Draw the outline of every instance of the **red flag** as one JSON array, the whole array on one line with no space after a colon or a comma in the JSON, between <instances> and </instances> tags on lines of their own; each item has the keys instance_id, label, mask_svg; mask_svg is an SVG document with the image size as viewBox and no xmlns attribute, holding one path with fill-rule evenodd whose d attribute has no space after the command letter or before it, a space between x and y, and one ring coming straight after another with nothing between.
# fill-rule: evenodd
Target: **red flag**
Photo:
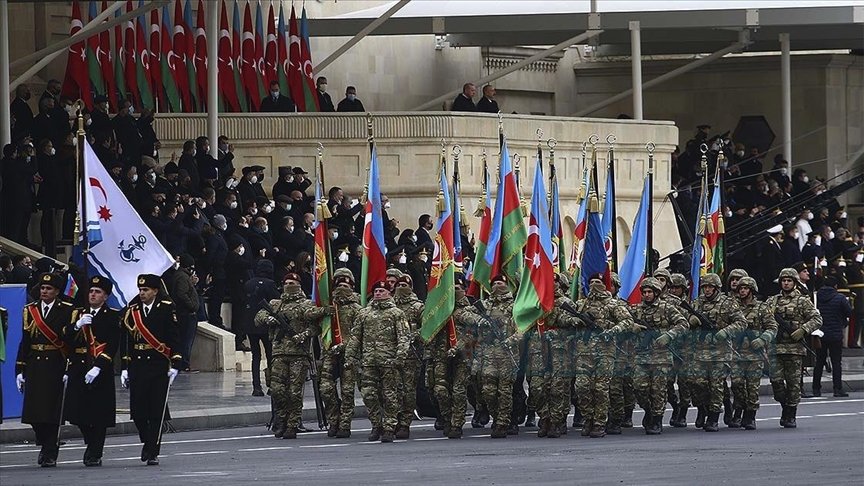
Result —
<instances>
[{"instance_id":1,"label":"red flag","mask_svg":"<svg viewBox=\"0 0 864 486\"><path fill-rule=\"evenodd\" d=\"M134 99L133 103L139 108L139 110L143 108L140 92L137 82L136 61L136 39L134 25L134 19L130 19L123 23L124 49L121 50L123 59L125 81L129 92ZM131 0L127 0L126 11L131 12L134 8Z\"/></svg>"},{"instance_id":2,"label":"red flag","mask_svg":"<svg viewBox=\"0 0 864 486\"><path fill-rule=\"evenodd\" d=\"M276 26L275 21L273 5L270 4L267 23L267 29L264 77L265 86L269 89L270 82L275 80L278 81L277 70L277 61L278 57L277 50Z\"/></svg>"},{"instance_id":3,"label":"red flag","mask_svg":"<svg viewBox=\"0 0 864 486\"><path fill-rule=\"evenodd\" d=\"M81 98L88 109L92 109L93 105L92 92L91 94L86 57L86 50L84 41L80 41L70 46L67 61L67 65L61 92L64 96L74 99ZM83 26L79 2L75 0L72 6L72 15L70 33L70 37L73 36L81 30Z\"/></svg>"},{"instance_id":4,"label":"red flag","mask_svg":"<svg viewBox=\"0 0 864 486\"><path fill-rule=\"evenodd\" d=\"M111 53L110 30L104 30L98 37L96 52L98 61L101 67L103 82L105 83L107 95L112 109L116 111L119 106L117 95L117 89L112 60ZM107 10L107 0L102 0L102 11ZM102 22L107 22L107 19Z\"/></svg>"},{"instance_id":5,"label":"red flag","mask_svg":"<svg viewBox=\"0 0 864 486\"><path fill-rule=\"evenodd\" d=\"M261 97L259 96L258 85L258 79L256 69L255 42L255 37L252 31L252 23L250 5L247 2L244 14L242 41L242 63L241 70L244 92L249 100L252 111L259 112L260 108Z\"/></svg>"},{"instance_id":6,"label":"red flag","mask_svg":"<svg viewBox=\"0 0 864 486\"><path fill-rule=\"evenodd\" d=\"M203 0L199 0L197 14L197 28L195 29L194 48L194 60L196 75L196 80L198 88L198 93L201 100L199 104L205 110L207 106L208 87L207 76L208 63L207 56L207 40L206 36ZM222 28L227 28L227 24L225 27L220 26L220 38L222 33ZM215 9L215 4L210 6ZM225 14L223 5L223 15ZM227 17L224 21L227 23Z\"/></svg>"},{"instance_id":7,"label":"red flag","mask_svg":"<svg viewBox=\"0 0 864 486\"><path fill-rule=\"evenodd\" d=\"M305 5L302 10L302 14L300 22L301 52L301 73L303 77L304 89L302 95L304 99L303 104L306 112L320 111L318 103L317 89L313 75L313 69L308 34L308 24L306 15Z\"/></svg>"},{"instance_id":8,"label":"red flag","mask_svg":"<svg viewBox=\"0 0 864 486\"><path fill-rule=\"evenodd\" d=\"M150 57L149 70L151 77L151 85L153 89L153 96L156 101L157 111L167 112L170 111L165 104L167 102L162 84L161 61L161 50L160 46L161 34L161 22L158 8L151 11L149 45L149 51Z\"/></svg>"},{"instance_id":9,"label":"red flag","mask_svg":"<svg viewBox=\"0 0 864 486\"><path fill-rule=\"evenodd\" d=\"M192 104L190 95L188 77L186 69L186 57L187 45L183 25L184 21L181 1L175 0L173 37L171 32L163 32L163 55L167 56L168 64L182 101L182 111L186 112L190 112L194 111ZM176 107L175 111L181 111L181 107Z\"/></svg>"},{"instance_id":10,"label":"red flag","mask_svg":"<svg viewBox=\"0 0 864 486\"><path fill-rule=\"evenodd\" d=\"M265 30L263 24L261 3L258 1L255 15L255 67L258 91L258 98L265 96L269 89L267 85L267 78L264 55L266 42Z\"/></svg>"},{"instance_id":11,"label":"red flag","mask_svg":"<svg viewBox=\"0 0 864 486\"><path fill-rule=\"evenodd\" d=\"M240 112L241 110L239 101L237 95L237 91L233 72L235 68L231 40L229 36L229 27L225 3L223 2L221 7L220 26L220 35L218 47L219 61L218 72L220 96L223 98L232 112ZM199 25L200 23L200 12L199 14Z\"/></svg>"},{"instance_id":12,"label":"red flag","mask_svg":"<svg viewBox=\"0 0 864 486\"><path fill-rule=\"evenodd\" d=\"M151 59L147 44L147 27L145 18L143 15L134 20L136 40L135 44L137 56L136 75L138 87L141 97L141 104L150 109L154 109L154 98L155 94L150 71Z\"/></svg>"},{"instance_id":13,"label":"red flag","mask_svg":"<svg viewBox=\"0 0 864 486\"><path fill-rule=\"evenodd\" d=\"M305 111L305 100L303 94L303 78L302 67L301 44L302 40L299 34L299 26L294 7L292 5L289 23L289 37L290 41L289 56L289 65L288 80L290 92L290 96L296 105L298 111Z\"/></svg>"}]
</instances>

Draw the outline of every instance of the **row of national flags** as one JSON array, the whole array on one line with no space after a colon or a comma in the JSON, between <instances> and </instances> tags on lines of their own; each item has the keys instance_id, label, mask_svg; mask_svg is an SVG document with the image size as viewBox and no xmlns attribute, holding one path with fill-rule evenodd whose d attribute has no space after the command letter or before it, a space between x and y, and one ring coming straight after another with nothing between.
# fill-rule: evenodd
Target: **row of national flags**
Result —
<instances>
[{"instance_id":1,"label":"row of national flags","mask_svg":"<svg viewBox=\"0 0 864 486\"><path fill-rule=\"evenodd\" d=\"M268 96L271 82L278 82L281 94L291 97L299 111L312 112L319 110L313 71L305 5L298 20L293 4L287 19L281 2L262 0L234 1L230 25L226 0L197 0L197 9L193 11L193 0L176 0L172 3L122 23L109 29L73 44L69 48L62 95L83 101L90 110L97 96L106 96L112 112L125 100L130 100L138 110L145 108L161 112L203 112L209 109L207 72L208 68L208 49L218 49L219 110L226 112L259 112L262 98ZM87 2L87 17L83 15L81 2L73 0L70 38L83 28L87 19L92 20L109 7L107 0ZM218 46L207 46L205 18L208 8L221 8ZM145 1L126 0L125 14L145 5ZM122 7L113 14L117 18L123 14Z\"/></svg>"}]
</instances>

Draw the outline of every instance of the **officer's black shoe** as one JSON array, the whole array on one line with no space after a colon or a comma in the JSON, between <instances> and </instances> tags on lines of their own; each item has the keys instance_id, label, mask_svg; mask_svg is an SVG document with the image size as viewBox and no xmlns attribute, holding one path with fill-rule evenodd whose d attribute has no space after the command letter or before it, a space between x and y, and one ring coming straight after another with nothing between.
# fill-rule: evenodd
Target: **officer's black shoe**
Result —
<instances>
[{"instance_id":1,"label":"officer's black shoe","mask_svg":"<svg viewBox=\"0 0 864 486\"><path fill-rule=\"evenodd\" d=\"M255 388L253 388L252 396L258 397L262 397L266 395L264 394L263 390L259 387Z\"/></svg>"},{"instance_id":2,"label":"officer's black shoe","mask_svg":"<svg viewBox=\"0 0 864 486\"><path fill-rule=\"evenodd\" d=\"M440 431L444 430L445 426L444 420L439 417L440 418L436 418L434 425L434 429ZM473 425L473 419L472 417L472 427ZM475 415L476 417L476 412Z\"/></svg>"},{"instance_id":3,"label":"officer's black shoe","mask_svg":"<svg viewBox=\"0 0 864 486\"><path fill-rule=\"evenodd\" d=\"M756 430L756 424L755 419L756 411L754 410L750 410L748 411L744 411L742 422L742 427L746 430Z\"/></svg>"},{"instance_id":4,"label":"officer's black shoe","mask_svg":"<svg viewBox=\"0 0 864 486\"><path fill-rule=\"evenodd\" d=\"M40 450L37 460L37 464L40 465L44 462L45 456L44 451Z\"/></svg>"},{"instance_id":5,"label":"officer's black shoe","mask_svg":"<svg viewBox=\"0 0 864 486\"><path fill-rule=\"evenodd\" d=\"M52 467L56 467L56 459L51 457L45 457L41 463L41 467L45 468Z\"/></svg>"},{"instance_id":6,"label":"officer's black shoe","mask_svg":"<svg viewBox=\"0 0 864 486\"><path fill-rule=\"evenodd\" d=\"M511 424L507 429L507 435L518 435L519 433L519 426L514 424Z\"/></svg>"},{"instance_id":7,"label":"officer's black shoe","mask_svg":"<svg viewBox=\"0 0 864 486\"><path fill-rule=\"evenodd\" d=\"M381 436L381 429L377 427L373 427L367 439L368 441L372 442L380 440Z\"/></svg>"},{"instance_id":8,"label":"officer's black shoe","mask_svg":"<svg viewBox=\"0 0 864 486\"><path fill-rule=\"evenodd\" d=\"M782 410L780 420L780 426L785 427L786 427L788 418L788 408L786 405L782 405Z\"/></svg>"},{"instance_id":9,"label":"officer's black shoe","mask_svg":"<svg viewBox=\"0 0 864 486\"><path fill-rule=\"evenodd\" d=\"M623 428L633 428L632 414L633 416L633 408L629 408L625 410L623 419L620 425Z\"/></svg>"},{"instance_id":10,"label":"officer's black shoe","mask_svg":"<svg viewBox=\"0 0 864 486\"><path fill-rule=\"evenodd\" d=\"M743 414L743 409L735 408L732 418L727 425L730 428L741 428L742 424Z\"/></svg>"},{"instance_id":11,"label":"officer's black shoe","mask_svg":"<svg viewBox=\"0 0 864 486\"><path fill-rule=\"evenodd\" d=\"M463 431L461 427L457 428L458 427L451 427L447 435L448 440L449 439L461 439L463 435Z\"/></svg>"},{"instance_id":12,"label":"officer's black shoe","mask_svg":"<svg viewBox=\"0 0 864 486\"><path fill-rule=\"evenodd\" d=\"M697 417L695 423L696 428L704 428L706 420L706 412L704 407L697 407L697 412L698 410Z\"/></svg>"},{"instance_id":13,"label":"officer's black shoe","mask_svg":"<svg viewBox=\"0 0 864 486\"><path fill-rule=\"evenodd\" d=\"M159 460L157 457L153 457L149 459L146 461L147 466L158 466L159 464Z\"/></svg>"},{"instance_id":14,"label":"officer's black shoe","mask_svg":"<svg viewBox=\"0 0 864 486\"><path fill-rule=\"evenodd\" d=\"M350 430L343 429L339 429L336 433L335 437L338 438L350 438L351 434Z\"/></svg>"},{"instance_id":15,"label":"officer's black shoe","mask_svg":"<svg viewBox=\"0 0 864 486\"><path fill-rule=\"evenodd\" d=\"M707 432L717 432L720 430L718 425L720 413L718 412L712 412L707 414L707 417L704 425L703 430Z\"/></svg>"},{"instance_id":16,"label":"officer's black shoe","mask_svg":"<svg viewBox=\"0 0 864 486\"><path fill-rule=\"evenodd\" d=\"M393 432L389 431L384 431L381 435L379 440L383 443L392 443L394 440L394 436Z\"/></svg>"},{"instance_id":17,"label":"officer's black shoe","mask_svg":"<svg viewBox=\"0 0 864 486\"><path fill-rule=\"evenodd\" d=\"M848 393L841 390L837 391L836 390L833 394L834 397L848 397L849 395ZM815 392L814 395L815 397Z\"/></svg>"},{"instance_id":18,"label":"officer's black shoe","mask_svg":"<svg viewBox=\"0 0 864 486\"><path fill-rule=\"evenodd\" d=\"M797 408L798 407L787 407L787 417L786 424L783 426L786 428L797 428L796 418Z\"/></svg>"},{"instance_id":19,"label":"officer's black shoe","mask_svg":"<svg viewBox=\"0 0 864 486\"><path fill-rule=\"evenodd\" d=\"M815 397L821 397L821 388L813 387L812 392L812 396Z\"/></svg>"},{"instance_id":20,"label":"officer's black shoe","mask_svg":"<svg viewBox=\"0 0 864 486\"><path fill-rule=\"evenodd\" d=\"M141 462L146 462L146 461L151 458L149 450L146 444L142 447L140 458Z\"/></svg>"},{"instance_id":21,"label":"officer's black shoe","mask_svg":"<svg viewBox=\"0 0 864 486\"><path fill-rule=\"evenodd\" d=\"M102 459L100 458L91 457L84 460L84 466L87 467L98 467L102 466Z\"/></svg>"}]
</instances>

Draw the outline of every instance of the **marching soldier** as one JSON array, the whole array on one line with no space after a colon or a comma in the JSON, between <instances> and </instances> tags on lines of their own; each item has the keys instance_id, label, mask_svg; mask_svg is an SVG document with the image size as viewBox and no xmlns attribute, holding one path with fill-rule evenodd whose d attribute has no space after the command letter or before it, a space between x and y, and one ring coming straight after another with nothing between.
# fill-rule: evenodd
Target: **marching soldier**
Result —
<instances>
[{"instance_id":1,"label":"marching soldier","mask_svg":"<svg viewBox=\"0 0 864 486\"><path fill-rule=\"evenodd\" d=\"M759 387L764 365L767 360L766 345L774 341L777 331L777 323L768 305L757 300L755 296L758 292L756 280L748 276L740 279L737 286L737 295L738 303L744 314L748 327L736 340L737 357L732 369L732 392L735 410L732 421L728 424L730 428L742 427L747 430L755 430L756 426L755 418L759 405Z\"/></svg>"},{"instance_id":2,"label":"marching soldier","mask_svg":"<svg viewBox=\"0 0 864 486\"><path fill-rule=\"evenodd\" d=\"M346 438L350 437L354 406L354 392L356 380L355 370L344 366L345 346L350 339L356 315L361 310L359 295L354 291L355 285L353 274L346 267L334 271L334 289L331 296L334 308L333 318L338 325L341 335L341 343L333 346L324 352L320 389L326 408L327 419L329 424L328 437Z\"/></svg>"},{"instance_id":3,"label":"marching soldier","mask_svg":"<svg viewBox=\"0 0 864 486\"><path fill-rule=\"evenodd\" d=\"M113 356L117 353L120 336L120 311L106 305L113 287L110 280L100 276L94 276L89 280L88 305L76 311L76 315L64 331L73 349L70 359L69 378L66 412L69 422L78 426L87 445L83 460L85 467L101 466L107 427L115 427L115 411L116 405Z\"/></svg>"},{"instance_id":4,"label":"marching soldier","mask_svg":"<svg viewBox=\"0 0 864 486\"><path fill-rule=\"evenodd\" d=\"M779 424L786 428L797 428L796 416L801 390L802 363L805 352L803 341L814 331L821 327L822 317L809 299L797 289L798 272L791 268L783 268L779 275L780 293L769 298L766 302L778 324L778 332L775 345L771 356L769 373L775 400L782 405L782 415Z\"/></svg>"},{"instance_id":5,"label":"marching soldier","mask_svg":"<svg viewBox=\"0 0 864 486\"><path fill-rule=\"evenodd\" d=\"M636 364L634 380L638 399L645 413L643 423L646 435L662 434L662 424L667 398L667 382L672 368L672 356L668 347L671 342L684 334L689 329L689 324L669 299L662 301L659 297L663 290L663 286L658 279L649 277L644 279L640 286L642 302L632 308L635 323L633 329L636 333Z\"/></svg>"},{"instance_id":6,"label":"marching soldier","mask_svg":"<svg viewBox=\"0 0 864 486\"><path fill-rule=\"evenodd\" d=\"M180 351L180 332L173 303L164 292L164 286L159 275L141 274L137 281L139 293L128 306L122 321L126 332L121 335L122 362L121 385L130 389L130 415L136 426L142 444L141 461L151 465L159 465L158 455L160 451L162 422L167 409L168 388L177 376L182 358Z\"/></svg>"},{"instance_id":7,"label":"marching soldier","mask_svg":"<svg viewBox=\"0 0 864 486\"><path fill-rule=\"evenodd\" d=\"M581 435L599 439L606 435L606 425L608 417L610 383L614 368L616 345L612 340L625 329L632 329L632 317L625 303L613 297L606 288L601 275L595 275L590 278L588 296L577 303L578 312L585 318L580 317L582 330L576 338L575 351L576 355L575 388L579 404L579 409L585 419Z\"/></svg>"},{"instance_id":8,"label":"marching soldier","mask_svg":"<svg viewBox=\"0 0 864 486\"><path fill-rule=\"evenodd\" d=\"M689 367L692 362L692 354L694 342L692 338L692 334L689 329L681 334L680 338L670 343L670 349L673 353L672 369L667 384L667 395L675 393L674 388L676 380L678 385L678 407L673 411L669 424L674 427L687 427L687 422L686 418L691 401L691 387L689 383L690 375ZM676 273L671 275L670 282L664 295L667 302L679 308L682 300L687 300L688 282L684 275Z\"/></svg>"},{"instance_id":9,"label":"marching soldier","mask_svg":"<svg viewBox=\"0 0 864 486\"><path fill-rule=\"evenodd\" d=\"M633 427L632 418L635 402L635 398L633 378L634 356L632 333L624 332L617 338L622 352L616 353L614 367L613 376L610 382L609 403L609 418L606 429L607 435L619 435L622 428L629 428ZM621 284L618 274L613 272L611 276L613 285L613 295L624 302L627 302L618 294ZM657 272L666 271L661 269Z\"/></svg>"},{"instance_id":10,"label":"marching soldier","mask_svg":"<svg viewBox=\"0 0 864 486\"><path fill-rule=\"evenodd\" d=\"M698 328L698 338L694 358L694 396L705 418L703 429L707 432L717 432L720 410L723 403L723 392L727 374L726 366L731 360L731 345L729 338L747 327L744 316L737 304L731 297L722 294L722 283L718 274L710 273L700 277L700 295L693 306L698 314L690 317L691 328ZM700 422L697 417L697 428Z\"/></svg>"},{"instance_id":11,"label":"marching soldier","mask_svg":"<svg viewBox=\"0 0 864 486\"><path fill-rule=\"evenodd\" d=\"M300 277L295 273L290 273L285 276L282 298L270 301L271 314L266 308L259 311L255 318L257 323L264 321L268 325L272 344L273 362L270 366L271 374L271 395L273 399L274 420L272 429L276 438L289 439L297 439L297 425L301 421L303 406L303 387L306 380L309 365L310 337L319 334L318 320L331 312L331 307L316 307L314 303L305 296L301 287Z\"/></svg>"},{"instance_id":12,"label":"marching soldier","mask_svg":"<svg viewBox=\"0 0 864 486\"><path fill-rule=\"evenodd\" d=\"M399 368L409 352L409 330L405 315L396 305L391 296L391 289L385 281L378 281L373 286L373 299L369 305L358 312L352 330L352 334L345 351L345 366L352 370L362 366L360 389L373 426L368 441L392 442L401 403L399 395Z\"/></svg>"},{"instance_id":13,"label":"marching soldier","mask_svg":"<svg viewBox=\"0 0 864 486\"><path fill-rule=\"evenodd\" d=\"M748 273L744 269L737 268L730 270L727 279L727 284L729 292L729 296L737 299L739 297L738 295L737 288L742 278L749 277Z\"/></svg>"},{"instance_id":14,"label":"marching soldier","mask_svg":"<svg viewBox=\"0 0 864 486\"><path fill-rule=\"evenodd\" d=\"M417 400L417 376L420 369L422 354L419 333L424 305L417 297L413 290L413 283L411 277L407 274L403 274L396 283L394 301L396 305L405 315L409 328L410 351L400 368L401 398L402 403L397 418L397 426L395 434L395 439L408 439L410 435L410 425L413 418Z\"/></svg>"},{"instance_id":15,"label":"marching soldier","mask_svg":"<svg viewBox=\"0 0 864 486\"><path fill-rule=\"evenodd\" d=\"M723 410L723 420L725 425L735 428L734 415L733 405L732 401L733 397L729 383L724 379ZM737 287L741 279L749 276L745 270L738 268L730 270L727 280L728 294L733 300L738 301ZM741 417L738 417L738 424Z\"/></svg>"},{"instance_id":16,"label":"marching soldier","mask_svg":"<svg viewBox=\"0 0 864 486\"><path fill-rule=\"evenodd\" d=\"M16 360L16 383L18 390L24 394L22 423L30 424L36 436L36 442L41 445L37 463L43 467L55 467L59 450L59 429L68 376L66 376L68 347L64 340L64 329L72 321L73 305L58 299L66 280L58 274L46 273L39 277L39 300L26 305L23 310L23 332Z\"/></svg>"}]
</instances>

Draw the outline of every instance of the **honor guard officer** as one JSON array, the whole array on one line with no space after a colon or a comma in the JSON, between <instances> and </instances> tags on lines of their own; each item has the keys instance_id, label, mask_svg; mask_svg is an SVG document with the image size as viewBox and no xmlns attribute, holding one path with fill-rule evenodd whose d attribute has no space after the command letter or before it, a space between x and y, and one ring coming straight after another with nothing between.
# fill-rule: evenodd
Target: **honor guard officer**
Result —
<instances>
[{"instance_id":1,"label":"honor guard officer","mask_svg":"<svg viewBox=\"0 0 864 486\"><path fill-rule=\"evenodd\" d=\"M78 426L87 445L83 460L85 467L100 466L107 427L115 427L115 388L113 366L113 357L117 352L120 336L120 311L109 307L107 301L113 286L110 280L100 276L94 276L89 280L88 305L75 311L75 316L65 329L67 340L72 348L70 358L68 391L66 402L66 415L70 423Z\"/></svg>"},{"instance_id":2,"label":"honor guard officer","mask_svg":"<svg viewBox=\"0 0 864 486\"><path fill-rule=\"evenodd\" d=\"M59 450L59 430L65 393L68 347L63 340L64 328L72 321L73 305L62 301L58 297L64 286L66 280L58 274L46 273L39 277L39 300L26 305L23 310L23 331L16 361L16 383L19 391L24 393L22 423L31 424L36 436L36 442L41 445L37 463L43 467L55 467Z\"/></svg>"},{"instance_id":3,"label":"honor guard officer","mask_svg":"<svg viewBox=\"0 0 864 486\"><path fill-rule=\"evenodd\" d=\"M180 353L180 332L173 303L164 292L161 277L150 274L143 274L138 277L139 294L128 306L123 319L125 331L121 341L123 356L121 384L130 388L130 411L143 445L140 459L148 465L157 465L160 448L162 422L167 411L168 388L177 375L182 357Z\"/></svg>"}]
</instances>

